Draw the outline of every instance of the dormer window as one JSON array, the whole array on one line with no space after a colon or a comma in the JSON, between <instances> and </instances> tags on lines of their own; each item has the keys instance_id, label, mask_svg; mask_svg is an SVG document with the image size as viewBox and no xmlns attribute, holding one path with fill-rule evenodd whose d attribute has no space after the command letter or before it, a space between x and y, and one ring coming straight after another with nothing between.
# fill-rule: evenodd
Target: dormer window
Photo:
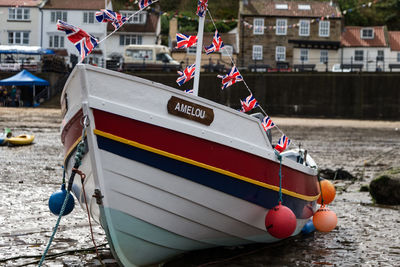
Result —
<instances>
[{"instance_id":1,"label":"dormer window","mask_svg":"<svg viewBox=\"0 0 400 267\"><path fill-rule=\"evenodd\" d=\"M363 28L361 31L361 39L373 39L374 37L374 30L371 28Z\"/></svg>"},{"instance_id":2,"label":"dormer window","mask_svg":"<svg viewBox=\"0 0 400 267\"><path fill-rule=\"evenodd\" d=\"M286 4L275 4L275 9L283 10L287 10L288 9L288 5Z\"/></svg>"},{"instance_id":3,"label":"dormer window","mask_svg":"<svg viewBox=\"0 0 400 267\"><path fill-rule=\"evenodd\" d=\"M304 4L299 4L298 6L298 10L311 10L311 9L310 5Z\"/></svg>"}]
</instances>

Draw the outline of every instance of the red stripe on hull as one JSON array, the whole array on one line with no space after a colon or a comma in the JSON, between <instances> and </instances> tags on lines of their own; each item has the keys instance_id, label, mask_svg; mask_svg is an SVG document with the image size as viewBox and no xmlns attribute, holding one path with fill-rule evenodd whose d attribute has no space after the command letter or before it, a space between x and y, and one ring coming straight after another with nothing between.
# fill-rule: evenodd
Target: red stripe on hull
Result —
<instances>
[{"instance_id":1,"label":"red stripe on hull","mask_svg":"<svg viewBox=\"0 0 400 267\"><path fill-rule=\"evenodd\" d=\"M99 110L93 110L96 128L107 133L151 147L177 155L250 178L254 180L279 187L279 163L274 162L258 156L233 148L210 141L158 126L131 119ZM319 189L316 176L312 176L295 170L288 167L282 166L282 187L288 190L309 196L314 196L319 194Z\"/></svg>"},{"instance_id":2,"label":"red stripe on hull","mask_svg":"<svg viewBox=\"0 0 400 267\"><path fill-rule=\"evenodd\" d=\"M61 140L64 146L64 156L68 156L66 155L73 145L82 135L82 129L81 120L83 116L83 111L79 110L67 123L63 129L61 135Z\"/></svg>"}]
</instances>

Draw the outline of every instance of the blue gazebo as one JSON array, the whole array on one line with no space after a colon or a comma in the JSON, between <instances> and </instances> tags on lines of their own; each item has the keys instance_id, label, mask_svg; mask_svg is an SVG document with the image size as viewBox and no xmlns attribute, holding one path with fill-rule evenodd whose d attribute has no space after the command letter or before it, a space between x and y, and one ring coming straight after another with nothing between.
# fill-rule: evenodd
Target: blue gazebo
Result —
<instances>
[{"instance_id":1,"label":"blue gazebo","mask_svg":"<svg viewBox=\"0 0 400 267\"><path fill-rule=\"evenodd\" d=\"M11 77L1 80L0 81L0 87L1 85L8 86L29 86L33 88L33 105L35 105L36 86L49 86L50 84L49 82L34 75L28 71L26 70L22 70L22 71ZM49 96L49 87L47 90Z\"/></svg>"}]
</instances>

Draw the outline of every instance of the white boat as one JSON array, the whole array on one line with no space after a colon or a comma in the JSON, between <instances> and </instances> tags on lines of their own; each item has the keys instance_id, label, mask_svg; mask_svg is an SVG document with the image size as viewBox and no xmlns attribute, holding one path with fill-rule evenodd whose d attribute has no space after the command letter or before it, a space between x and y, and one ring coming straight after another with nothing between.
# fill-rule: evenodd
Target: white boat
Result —
<instances>
[{"instance_id":1,"label":"white boat","mask_svg":"<svg viewBox=\"0 0 400 267\"><path fill-rule=\"evenodd\" d=\"M195 95L186 93L174 88L133 76L88 65L78 64L72 72L62 94L63 123L61 129L62 140L65 150L65 168L70 176L76 148L82 137L82 118L89 123L85 126L87 150L79 168L85 174L84 185L91 216L104 227L114 257L124 266L138 266L159 263L188 251L221 246L231 246L262 242L275 242L280 240L270 235L265 226L265 217L269 210L278 204L280 185L279 169L280 163L272 145L259 119ZM316 201L319 195L317 171L310 157L303 164L300 151L282 152L282 191L283 203L292 210L296 217L297 225L293 235L297 235L316 210ZM80 180L76 178L72 190L82 206L86 209Z\"/></svg>"}]
</instances>

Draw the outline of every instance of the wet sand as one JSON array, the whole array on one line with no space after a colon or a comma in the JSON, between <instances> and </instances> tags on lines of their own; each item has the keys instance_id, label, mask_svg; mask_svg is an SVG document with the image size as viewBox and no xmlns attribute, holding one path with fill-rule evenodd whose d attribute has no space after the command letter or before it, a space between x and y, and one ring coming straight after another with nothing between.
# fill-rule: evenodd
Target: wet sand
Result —
<instances>
[{"instance_id":1,"label":"wet sand","mask_svg":"<svg viewBox=\"0 0 400 267\"><path fill-rule=\"evenodd\" d=\"M400 166L400 122L306 119L273 118L274 121L286 135L293 140L295 144L304 147L322 169L328 168L333 169L343 168L358 178L355 182L334 180L338 193L336 199L329 207L336 212L339 221L337 228L330 233L316 233L306 236L300 236L272 245L258 245L233 248L223 248L190 253L165 264L165 266L344 266L398 266L400 259L400 237L398 229L400 222L400 206L388 207L374 205L368 193L359 191L361 185L368 184L375 175L384 170ZM15 135L26 133L36 135L33 145L17 147L0 146L0 266L36 266L52 233L57 217L51 214L48 208L48 197L60 188L62 177L62 162L63 158L59 127L61 123L60 109L0 108L0 131L5 127L11 128ZM77 205L73 212L63 218L48 255L63 252L68 253L45 261L43 266L90 266L99 265L93 250L83 251L73 254L73 250L82 250L94 247L91 240L87 214ZM97 245L104 245L107 241L101 227L94 225L94 234ZM106 245L99 251L106 260L108 266L115 266ZM281 136L275 130L274 135L275 142Z\"/></svg>"}]
</instances>

